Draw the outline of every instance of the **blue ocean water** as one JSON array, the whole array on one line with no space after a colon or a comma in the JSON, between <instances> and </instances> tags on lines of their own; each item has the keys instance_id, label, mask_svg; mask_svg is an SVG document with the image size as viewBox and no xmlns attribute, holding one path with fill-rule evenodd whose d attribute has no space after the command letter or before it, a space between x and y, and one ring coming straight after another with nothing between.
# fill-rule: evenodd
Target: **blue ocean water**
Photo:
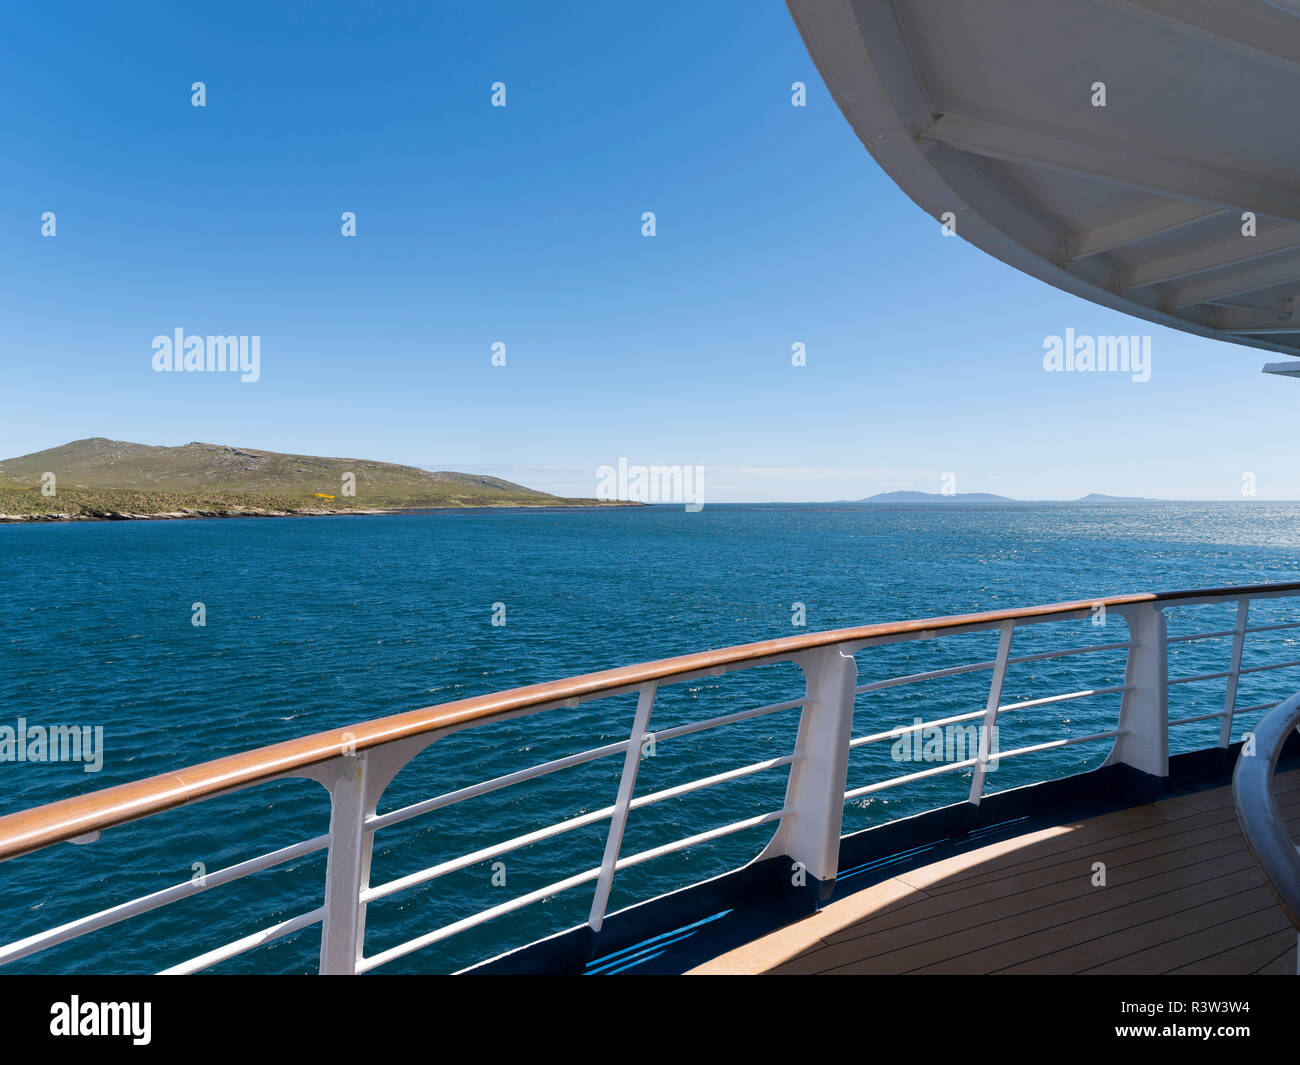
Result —
<instances>
[{"instance_id":1,"label":"blue ocean water","mask_svg":"<svg viewBox=\"0 0 1300 1065\"><path fill-rule=\"evenodd\" d=\"M301 735L493 690L719 646L857 624L1166 589L1300 580L1300 504L960 504L861 507L711 506L693 515L677 507L601 510L456 511L384 516L0 526L0 724L103 726L104 767L90 775L77 764L0 762L0 814ZM0 865L0 904L6 942L325 831L327 795L311 780L269 784L109 831L93 845L62 845ZM320 905L325 858L316 854L13 963L4 971L144 972L163 968ZM378 833L371 883L383 882L613 802L621 760L615 756L459 804ZM381 811L626 736L635 697L621 697L464 731L433 744L393 781ZM596 824L474 866L374 903L367 914L367 955L600 864L605 824ZM797 709L663 743L642 763L637 795L790 752ZM627 855L780 807L785 771L778 768L634 811L622 851ZM592 890L587 884L395 961L381 972L449 971L585 920ZM793 697L802 691L793 665L664 688L651 725L656 729ZM771 838L768 825L629 868L616 878L612 909L744 864ZM859 696L856 736L983 707L989 675L980 672ZM1119 696L1100 696L1007 716L1001 749L1113 728ZM1003 702L1121 682L1122 651L1013 666ZM975 634L860 652L861 681L992 657L996 634ZM954 773L856 799L846 810L846 831L964 797L970 776ZM1109 740L1006 760L988 780L991 791L1099 765ZM312 972L320 944L317 926L218 966L222 972ZM1016 652L1126 640L1121 620L1067 622L1017 636ZM1227 640L1178 644L1170 665L1175 676L1226 669ZM1237 705L1259 704L1300 689L1300 669L1243 676ZM1179 685L1171 718L1221 709L1224 681ZM850 787L900 774L885 743L855 750ZM1296 659L1296 639L1287 630L1252 637L1243 666ZM1231 628L1226 607L1170 611L1171 633ZM1251 623L1297 620L1294 600L1253 606ZM1177 750L1213 744L1215 723L1175 729ZM791 625L799 603L806 613L806 631ZM192 625L194 603L205 608L206 626ZM506 625L493 626L494 604L504 604Z\"/></svg>"}]
</instances>

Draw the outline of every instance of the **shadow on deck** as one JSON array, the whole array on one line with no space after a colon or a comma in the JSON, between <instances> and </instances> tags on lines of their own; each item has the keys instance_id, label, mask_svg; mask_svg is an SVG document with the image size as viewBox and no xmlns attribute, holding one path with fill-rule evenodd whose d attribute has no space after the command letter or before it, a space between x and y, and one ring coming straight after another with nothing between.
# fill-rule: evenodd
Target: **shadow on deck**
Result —
<instances>
[{"instance_id":1,"label":"shadow on deck","mask_svg":"<svg viewBox=\"0 0 1300 1065\"><path fill-rule=\"evenodd\" d=\"M820 911L691 969L697 974L1122 973L1295 974L1296 934L1270 892L1247 847L1234 814L1230 787L1218 787L1038 830L907 871L831 903ZM1275 791L1293 837L1300 828L1300 769L1278 774ZM1105 885L1097 885L1097 863L1104 865Z\"/></svg>"}]
</instances>

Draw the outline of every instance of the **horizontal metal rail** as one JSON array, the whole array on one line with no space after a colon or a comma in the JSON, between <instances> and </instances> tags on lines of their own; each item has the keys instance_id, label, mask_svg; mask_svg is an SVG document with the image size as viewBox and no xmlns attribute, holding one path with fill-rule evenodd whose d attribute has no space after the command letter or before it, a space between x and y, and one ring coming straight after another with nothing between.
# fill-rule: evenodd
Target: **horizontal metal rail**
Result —
<instances>
[{"instance_id":1,"label":"horizontal metal rail","mask_svg":"<svg viewBox=\"0 0 1300 1065\"><path fill-rule=\"evenodd\" d=\"M892 778L844 791L844 800L848 801L865 795L892 788L907 783L975 766L978 758L970 758L948 763L900 777Z\"/></svg>"},{"instance_id":2,"label":"horizontal metal rail","mask_svg":"<svg viewBox=\"0 0 1300 1065\"><path fill-rule=\"evenodd\" d=\"M861 694L924 681L991 669L995 666L995 659L923 672L863 684L855 688L855 694Z\"/></svg>"},{"instance_id":3,"label":"horizontal metal rail","mask_svg":"<svg viewBox=\"0 0 1300 1065\"><path fill-rule=\"evenodd\" d=\"M939 728L955 723L984 718L985 711L974 711L929 721L920 721L908 726L900 726L887 732L880 732L854 738L849 743L850 749L883 741L895 740L904 736L930 728Z\"/></svg>"},{"instance_id":4,"label":"horizontal metal rail","mask_svg":"<svg viewBox=\"0 0 1300 1065\"><path fill-rule=\"evenodd\" d=\"M44 932L14 942L0 949L0 965L174 902L325 849L329 843L329 835L322 835L204 875L64 924Z\"/></svg>"},{"instance_id":5,"label":"horizontal metal rail","mask_svg":"<svg viewBox=\"0 0 1300 1065\"><path fill-rule=\"evenodd\" d=\"M364 973L493 919L597 879L601 870L597 867L538 889L464 919L422 935L375 955L359 959L354 970L358 973Z\"/></svg>"},{"instance_id":6,"label":"horizontal metal rail","mask_svg":"<svg viewBox=\"0 0 1300 1065\"><path fill-rule=\"evenodd\" d=\"M1292 668L1300 665L1300 659L1286 662L1269 664L1240 669L1240 674L1250 674L1269 671L1277 669Z\"/></svg>"},{"instance_id":7,"label":"horizontal metal rail","mask_svg":"<svg viewBox=\"0 0 1300 1065\"><path fill-rule=\"evenodd\" d=\"M657 742L666 741L710 729L802 706L805 702L804 698L799 698L724 715L698 722L686 724L653 733Z\"/></svg>"},{"instance_id":8,"label":"horizontal metal rail","mask_svg":"<svg viewBox=\"0 0 1300 1065\"><path fill-rule=\"evenodd\" d=\"M364 888L360 894L360 901L367 903L397 893L510 852L557 836L572 830L609 818L614 812L614 806L608 807L559 822L542 829L527 833L379 885Z\"/></svg>"},{"instance_id":9,"label":"horizontal metal rail","mask_svg":"<svg viewBox=\"0 0 1300 1065\"><path fill-rule=\"evenodd\" d=\"M1220 671L1176 678L1170 678L1168 681L1169 686L1224 678L1231 676L1231 671Z\"/></svg>"},{"instance_id":10,"label":"horizontal metal rail","mask_svg":"<svg viewBox=\"0 0 1300 1065\"><path fill-rule=\"evenodd\" d=\"M1237 708L1235 712L1239 715L1249 713L1272 709L1274 707L1280 705L1280 700L1257 704L1247 707L1241 708Z\"/></svg>"},{"instance_id":11,"label":"horizontal metal rail","mask_svg":"<svg viewBox=\"0 0 1300 1065\"><path fill-rule=\"evenodd\" d=\"M908 726L900 726L892 730L854 738L850 743L851 748L888 740L895 740L903 736L927 729L937 728L965 721L984 718L986 711L973 711L966 713L929 721L918 722ZM1024 709L1070 701L1091 696L1119 693L1125 691L1125 685L1116 685L1103 688L1088 689L997 706L997 715Z\"/></svg>"},{"instance_id":12,"label":"horizontal metal rail","mask_svg":"<svg viewBox=\"0 0 1300 1065\"><path fill-rule=\"evenodd\" d=\"M860 796L895 787L917 780L964 768L969 768L975 765L978 759L972 758L959 761L944 763L942 766L880 781L847 790L843 795L846 801ZM1116 729L1079 737L1070 737L992 754L990 758L1000 761L1020 755L1109 738L1117 738L1127 730Z\"/></svg>"},{"instance_id":13,"label":"horizontal metal rail","mask_svg":"<svg viewBox=\"0 0 1300 1065\"><path fill-rule=\"evenodd\" d=\"M450 806L465 800L487 794L505 787L540 777L560 770L592 761L610 754L624 752L629 742L624 740L540 764L416 803L384 814L371 816L366 821L367 827L373 831L406 821L417 816Z\"/></svg>"},{"instance_id":14,"label":"horizontal metal rail","mask_svg":"<svg viewBox=\"0 0 1300 1065\"><path fill-rule=\"evenodd\" d=\"M221 962L321 922L325 912L323 907L287 920L161 971L158 975L189 975L211 967Z\"/></svg>"},{"instance_id":15,"label":"horizontal metal rail","mask_svg":"<svg viewBox=\"0 0 1300 1065\"><path fill-rule=\"evenodd\" d=\"M369 829L378 830L442 808L516 784L617 753L625 752L629 742L624 740L556 759L420 802L384 814L368 817L366 823ZM660 742L712 728L801 706L804 699L793 699L787 701L738 712L680 726L654 734L656 741Z\"/></svg>"},{"instance_id":16,"label":"horizontal metal rail","mask_svg":"<svg viewBox=\"0 0 1300 1065\"><path fill-rule=\"evenodd\" d=\"M420 936L368 958L360 959L356 972L367 972L413 952L536 902L597 879L601 869L596 868L547 886ZM774 821L785 814L783 809L718 828L621 859L616 866L620 869L695 845Z\"/></svg>"},{"instance_id":17,"label":"horizontal metal rail","mask_svg":"<svg viewBox=\"0 0 1300 1065\"><path fill-rule=\"evenodd\" d=\"M613 815L615 807L611 805L499 843L362 891L361 900L368 903L521 848L606 819ZM795 756L787 755L741 767L648 794L632 800L628 807L635 809L711 786L791 763Z\"/></svg>"},{"instance_id":18,"label":"horizontal metal rail","mask_svg":"<svg viewBox=\"0 0 1300 1065\"><path fill-rule=\"evenodd\" d=\"M1172 719L1168 721L1169 727L1201 722L1209 720L1223 719L1226 715L1227 711L1218 711L1209 713L1176 719Z\"/></svg>"},{"instance_id":19,"label":"horizontal metal rail","mask_svg":"<svg viewBox=\"0 0 1300 1065\"><path fill-rule=\"evenodd\" d=\"M1285 623L1273 624L1247 627L1246 631L1249 633L1255 633L1300 628L1300 622L1289 622Z\"/></svg>"},{"instance_id":20,"label":"horizontal metal rail","mask_svg":"<svg viewBox=\"0 0 1300 1065\"><path fill-rule=\"evenodd\" d=\"M1064 739L1044 742L998 753L998 760L1004 760L1030 753L1034 753L1042 751L1096 741L1102 739L1115 738L1123 734L1125 730L1115 729L1077 737L1069 737Z\"/></svg>"},{"instance_id":21,"label":"horizontal metal rail","mask_svg":"<svg viewBox=\"0 0 1300 1065\"><path fill-rule=\"evenodd\" d=\"M996 665L996 658L983 661L911 674L863 684L854 689L859 694L951 676L991 669ZM1062 658L1081 654L1131 648L1131 640L1109 644L1088 646L1016 656L1007 659L1007 665L1013 665Z\"/></svg>"},{"instance_id":22,"label":"horizontal metal rail","mask_svg":"<svg viewBox=\"0 0 1300 1065\"><path fill-rule=\"evenodd\" d=\"M1229 629L1217 631L1173 636L1168 637L1168 643L1173 643L1204 640L1227 637L1235 635L1235 630Z\"/></svg>"},{"instance_id":23,"label":"horizontal metal rail","mask_svg":"<svg viewBox=\"0 0 1300 1065\"><path fill-rule=\"evenodd\" d=\"M693 846L775 821L783 816L788 811L784 808L738 821L684 838L619 859L615 868L620 870L649 860L686 849Z\"/></svg>"},{"instance_id":24,"label":"horizontal metal rail","mask_svg":"<svg viewBox=\"0 0 1300 1065\"><path fill-rule=\"evenodd\" d=\"M1071 701L1094 696L1121 693L1126 690L1126 686L1121 684L1098 688L1087 689L1003 705L998 708L999 714L1007 712Z\"/></svg>"}]
</instances>

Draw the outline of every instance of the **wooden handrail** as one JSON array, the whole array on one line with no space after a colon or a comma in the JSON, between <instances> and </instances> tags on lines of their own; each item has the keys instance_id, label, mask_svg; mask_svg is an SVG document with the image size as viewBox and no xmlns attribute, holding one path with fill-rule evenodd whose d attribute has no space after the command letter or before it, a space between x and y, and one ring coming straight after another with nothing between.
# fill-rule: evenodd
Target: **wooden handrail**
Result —
<instances>
[{"instance_id":1,"label":"wooden handrail","mask_svg":"<svg viewBox=\"0 0 1300 1065\"><path fill-rule=\"evenodd\" d=\"M0 861L227 792L300 771L342 755L345 748L358 752L399 740L583 698L634 688L643 683L766 659L784 660L801 652L862 640L948 630L1092 609L1098 604L1109 607L1221 595L1230 597L1271 592L1300 591L1300 583L1158 593L1142 593L1036 606L852 627L733 646L540 683L401 713L270 745L122 785L113 786L0 817Z\"/></svg>"}]
</instances>

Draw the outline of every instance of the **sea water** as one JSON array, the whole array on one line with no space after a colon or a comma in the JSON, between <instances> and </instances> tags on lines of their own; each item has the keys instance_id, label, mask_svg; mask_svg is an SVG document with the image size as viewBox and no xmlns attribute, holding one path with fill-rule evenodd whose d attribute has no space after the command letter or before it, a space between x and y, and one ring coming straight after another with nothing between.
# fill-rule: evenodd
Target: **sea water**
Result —
<instances>
[{"instance_id":1,"label":"sea water","mask_svg":"<svg viewBox=\"0 0 1300 1065\"><path fill-rule=\"evenodd\" d=\"M0 726L101 730L101 765L55 757L0 760L1 814L314 732L501 689L710 648L853 625L1145 591L1300 580L1300 504L964 504L893 506L792 505L457 511L311 518L60 523L0 526ZM312 780L277 782L107 831L93 844L62 844L0 865L0 910L6 942L320 834L328 828L328 797ZM317 853L11 964L5 971L154 972L321 905L325 857ZM623 759L619 754L421 816L377 835L371 881L375 885L613 803ZM381 812L627 736L636 694L477 727L437 741L397 776L380 805ZM400 892L369 907L367 955L600 865L608 821L598 822ZM798 709L655 744L639 764L638 796L790 752ZM786 770L780 767L639 809L631 815L622 853L632 854L781 807ZM586 920L593 887L588 883L397 960L381 972L449 971ZM798 668L784 663L737 675L663 687L651 731L801 695ZM630 867L616 877L611 910L743 865L771 838L769 824ZM859 737L985 706L988 671L860 695L853 729ZM1005 716L1001 750L1114 728L1119 696L1095 696ZM1122 650L1012 667L1002 702L1122 683ZM993 657L997 633L985 633L860 652L860 682ZM848 804L845 831L964 798L971 776L965 770L870 794ZM1107 755L1108 740L1007 760L988 776L989 791L1093 768ZM316 967L319 925L217 966L225 972L308 972ZM1126 641L1122 620L1091 617L1017 633L1016 652ZM895 761L889 742L854 749L850 787L928 767ZM1230 640L1176 644L1171 674L1226 670ZM1246 675L1236 703L1244 708L1300 690L1300 669ZM1221 681L1177 686L1171 718L1222 709ZM1231 629L1231 608L1170 611L1170 633ZM1300 658L1286 629L1253 640L1242 665ZM1176 751L1215 744L1217 721L1173 730ZM1251 623L1296 620L1293 600L1253 606Z\"/></svg>"}]
</instances>

